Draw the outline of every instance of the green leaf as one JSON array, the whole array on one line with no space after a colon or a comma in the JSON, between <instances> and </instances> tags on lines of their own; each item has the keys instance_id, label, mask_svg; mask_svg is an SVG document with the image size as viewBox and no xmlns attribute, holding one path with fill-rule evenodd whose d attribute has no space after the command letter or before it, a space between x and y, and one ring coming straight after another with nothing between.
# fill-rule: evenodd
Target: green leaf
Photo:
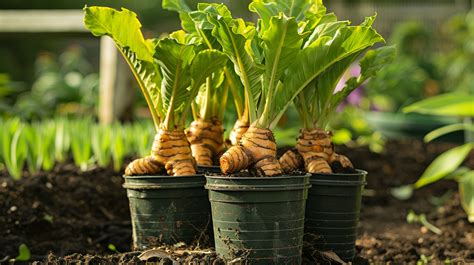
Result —
<instances>
[{"instance_id":1,"label":"green leaf","mask_svg":"<svg viewBox=\"0 0 474 265\"><path fill-rule=\"evenodd\" d=\"M31 257L31 254L29 249L26 244L21 244L19 247L19 253L17 257L15 257L14 261L29 261Z\"/></svg>"},{"instance_id":2,"label":"green leaf","mask_svg":"<svg viewBox=\"0 0 474 265\"><path fill-rule=\"evenodd\" d=\"M424 141L426 142L430 142L444 135L457 131L463 130L470 131L474 131L474 125L470 124L460 123L456 123L458 124L450 124L434 130L429 133L424 137Z\"/></svg>"},{"instance_id":3,"label":"green leaf","mask_svg":"<svg viewBox=\"0 0 474 265\"><path fill-rule=\"evenodd\" d=\"M396 48L393 46L388 46L377 49L368 51L359 63L361 68L361 73L358 77L353 77L347 81L346 85L341 91L336 93L332 99L331 104L333 108L337 107L340 103L344 99L357 88L361 86L365 81L374 76L384 67L389 64L394 60L396 53Z\"/></svg>"},{"instance_id":4,"label":"green leaf","mask_svg":"<svg viewBox=\"0 0 474 265\"><path fill-rule=\"evenodd\" d=\"M107 35L113 38L119 47L123 48L128 47L136 54L138 59L150 62L153 62L153 46L148 42L146 42L140 30L142 25L137 18L136 14L128 9L122 8L122 12L112 8L92 6L92 7L84 7L85 14L84 21L85 26L89 29L94 36L100 36Z\"/></svg>"},{"instance_id":5,"label":"green leaf","mask_svg":"<svg viewBox=\"0 0 474 265\"><path fill-rule=\"evenodd\" d=\"M165 9L177 12L190 12L191 10L191 9L187 4L185 0L164 0L162 1L162 5L163 9Z\"/></svg>"},{"instance_id":6,"label":"green leaf","mask_svg":"<svg viewBox=\"0 0 474 265\"><path fill-rule=\"evenodd\" d=\"M472 170L470 171L465 173L459 181L459 190L461 203L464 209L468 216L468 219L470 223L474 223L474 171Z\"/></svg>"},{"instance_id":7,"label":"green leaf","mask_svg":"<svg viewBox=\"0 0 474 265\"><path fill-rule=\"evenodd\" d=\"M294 17L297 22L309 23L311 28L315 26L326 12L326 7L323 5L322 0L253 0L249 6L249 10L256 13L260 16L260 22L264 31L267 27L268 28L271 17L277 16L281 13L288 17Z\"/></svg>"},{"instance_id":8,"label":"green leaf","mask_svg":"<svg viewBox=\"0 0 474 265\"><path fill-rule=\"evenodd\" d=\"M436 158L428 167L417 182L413 185L417 189L437 181L447 176L452 172L456 170L462 163L470 152L474 147L474 143L469 143L453 148L445 152Z\"/></svg>"},{"instance_id":9,"label":"green leaf","mask_svg":"<svg viewBox=\"0 0 474 265\"><path fill-rule=\"evenodd\" d=\"M322 20L319 25L315 28L305 43L305 47L309 46L313 42L318 39L326 36L333 37L336 32L341 28L346 27L350 25L350 21L337 21L337 17L332 13L328 14L327 14L320 20Z\"/></svg>"},{"instance_id":10,"label":"green leaf","mask_svg":"<svg viewBox=\"0 0 474 265\"><path fill-rule=\"evenodd\" d=\"M174 11L178 13L181 21L181 25L184 30L190 33L194 33L196 29L195 30L195 25L193 21L190 16L191 9L184 0L163 0L162 5L163 9Z\"/></svg>"},{"instance_id":11,"label":"green leaf","mask_svg":"<svg viewBox=\"0 0 474 265\"><path fill-rule=\"evenodd\" d=\"M22 177L22 173L25 162L27 155L27 148L23 134L24 132L24 124L22 124L18 118L15 118L6 122L5 122L2 135L2 151L3 159L6 168L9 174L14 180L18 180Z\"/></svg>"},{"instance_id":12,"label":"green leaf","mask_svg":"<svg viewBox=\"0 0 474 265\"><path fill-rule=\"evenodd\" d=\"M263 50L265 61L265 71L263 77L263 86L261 103L265 105L265 110L263 110L262 119L258 121L262 127L267 128L269 125L268 120L265 119L272 116L271 115L274 106L273 102L275 97L277 97L277 87L280 82L283 74L287 69L291 69L292 65L295 61L295 57L297 57L300 51L304 38L306 34L300 34L296 20L281 14L279 16L271 17L267 29L262 32L261 37L263 44Z\"/></svg>"},{"instance_id":13,"label":"green leaf","mask_svg":"<svg viewBox=\"0 0 474 265\"><path fill-rule=\"evenodd\" d=\"M355 27L344 27L339 29L336 33L334 37L325 36L320 38L302 50L295 59L295 62L287 72L284 78L284 86L281 86L277 92L278 94L275 113L272 119L272 127L274 127L289 105L302 90L308 87L311 94L318 93L330 94L329 90L333 91L335 87L327 86L323 88L318 87L316 91L314 85L319 76L331 67L335 65L340 69L345 67L336 65L347 58L353 56L351 59L355 59L355 54L358 54L378 42L384 41L382 37L374 30L366 27L357 26ZM335 80L332 76L340 74L341 70L336 73L332 73L330 78ZM317 91L320 89L326 89L329 91ZM347 60L342 64L347 65ZM314 100L310 102L314 105ZM335 83L326 81L326 83Z\"/></svg>"},{"instance_id":14,"label":"green leaf","mask_svg":"<svg viewBox=\"0 0 474 265\"><path fill-rule=\"evenodd\" d=\"M190 92L188 88L191 84L190 66L196 54L194 45L182 44L175 40L176 39L166 38L159 41L156 47L155 54L155 58L160 66L162 78L161 93L163 109L169 110L167 111L165 122L166 129L175 130L175 126L184 127L184 124L179 124L178 120L183 112L187 111L185 104L190 96Z\"/></svg>"},{"instance_id":15,"label":"green leaf","mask_svg":"<svg viewBox=\"0 0 474 265\"><path fill-rule=\"evenodd\" d=\"M198 53L195 58L191 67L190 71L193 82L193 87L198 87L205 82L205 79L210 76L214 73L221 70L226 66L227 62L227 57L224 53L217 50L213 50L209 49L210 50L205 50Z\"/></svg>"},{"instance_id":16,"label":"green leaf","mask_svg":"<svg viewBox=\"0 0 474 265\"><path fill-rule=\"evenodd\" d=\"M191 76L193 80L193 83L190 96L187 104L191 106L191 102L195 99L199 91L201 96L201 97L197 99L198 105L200 109L200 117L205 120L209 120L214 117L221 116L221 114L213 111L218 106L226 103L225 97L227 97L227 93L217 93L223 90L222 85L224 77L223 72L228 60L225 54L217 50L205 50L198 53L191 67ZM217 96L217 94L221 94L217 101L212 98Z\"/></svg>"},{"instance_id":17,"label":"green leaf","mask_svg":"<svg viewBox=\"0 0 474 265\"><path fill-rule=\"evenodd\" d=\"M84 7L85 14L84 21L85 26L96 36L102 36L106 35L112 38L128 63L134 75L137 80L148 105L156 127L164 116L164 111L160 108L162 107L161 100L157 91L161 82L161 78L159 75L159 71L153 60L155 42L151 40L145 40L141 31L141 25L135 13L124 8L120 11L106 7L93 7Z\"/></svg>"},{"instance_id":18,"label":"green leaf","mask_svg":"<svg viewBox=\"0 0 474 265\"><path fill-rule=\"evenodd\" d=\"M235 71L240 78L244 88L246 105L249 109L252 121L256 120L256 106L258 103L261 91L261 80L262 68L255 62L253 54L250 48L255 32L255 27L251 25L247 25L242 19L237 19L235 20L228 16L228 13L220 11L219 15L209 12L208 13L210 22L215 26L212 33L214 37L218 40L223 49L223 52L227 54L230 60L233 62Z\"/></svg>"},{"instance_id":19,"label":"green leaf","mask_svg":"<svg viewBox=\"0 0 474 265\"><path fill-rule=\"evenodd\" d=\"M448 116L457 116L474 117L474 95L469 94L451 93L447 93L441 95L435 96L418 102L404 108L403 111L406 113L411 112L415 112L425 114Z\"/></svg>"}]
</instances>

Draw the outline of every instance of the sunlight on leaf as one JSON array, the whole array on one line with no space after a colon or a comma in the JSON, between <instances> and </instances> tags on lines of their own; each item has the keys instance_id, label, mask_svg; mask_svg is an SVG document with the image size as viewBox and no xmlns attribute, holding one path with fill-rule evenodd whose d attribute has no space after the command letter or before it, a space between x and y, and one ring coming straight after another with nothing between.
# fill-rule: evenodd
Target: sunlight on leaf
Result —
<instances>
[{"instance_id":1,"label":"sunlight on leaf","mask_svg":"<svg viewBox=\"0 0 474 265\"><path fill-rule=\"evenodd\" d=\"M425 114L437 115L450 116L459 116L474 117L474 109L473 105L474 99L474 95L470 95L453 93L447 93L420 101L404 108L402 111L406 113L411 112L415 112Z\"/></svg>"},{"instance_id":2,"label":"sunlight on leaf","mask_svg":"<svg viewBox=\"0 0 474 265\"><path fill-rule=\"evenodd\" d=\"M468 143L461 146L456 147L449 150L437 157L428 167L417 182L414 185L416 189L417 189L437 181L445 177L452 172L458 168L465 159L474 146L474 143Z\"/></svg>"},{"instance_id":3,"label":"sunlight on leaf","mask_svg":"<svg viewBox=\"0 0 474 265\"><path fill-rule=\"evenodd\" d=\"M452 132L463 130L474 131L474 125L470 124L467 124L460 123L456 124L450 124L434 130L429 133L424 137L424 141L426 142L430 142L444 135L448 134Z\"/></svg>"}]
</instances>

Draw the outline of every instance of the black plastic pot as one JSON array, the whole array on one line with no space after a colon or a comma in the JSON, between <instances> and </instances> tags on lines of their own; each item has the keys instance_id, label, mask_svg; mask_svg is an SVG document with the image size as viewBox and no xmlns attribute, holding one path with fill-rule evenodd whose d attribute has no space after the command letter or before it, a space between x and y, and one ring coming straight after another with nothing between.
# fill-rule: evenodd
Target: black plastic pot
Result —
<instances>
[{"instance_id":1,"label":"black plastic pot","mask_svg":"<svg viewBox=\"0 0 474 265\"><path fill-rule=\"evenodd\" d=\"M357 230L361 205L361 199L362 191L366 183L366 178L367 172L357 169L357 173L349 174L312 174L310 181L312 187L309 191L306 210L305 236L305 240L316 249L322 251L333 251L342 259L346 261L350 261L354 258L355 250L355 242L357 235Z\"/></svg>"},{"instance_id":2,"label":"black plastic pot","mask_svg":"<svg viewBox=\"0 0 474 265\"><path fill-rule=\"evenodd\" d=\"M228 261L238 257L248 261L252 264L300 264L302 259L302 248L303 242L305 206L308 192L310 175L302 176L289 176L258 178L206 176L207 182L206 187L209 191L209 199L211 203L216 254Z\"/></svg>"},{"instance_id":3,"label":"black plastic pot","mask_svg":"<svg viewBox=\"0 0 474 265\"><path fill-rule=\"evenodd\" d=\"M123 187L127 189L127 195L129 199L133 232L133 248L137 250L143 250L161 244L174 244L178 242L190 243L203 237L207 232L211 224L210 213L210 204L208 198L207 192L204 188L206 178L202 175L196 175L194 176L181 176L177 177L169 176L124 176L125 182Z\"/></svg>"},{"instance_id":4,"label":"black plastic pot","mask_svg":"<svg viewBox=\"0 0 474 265\"><path fill-rule=\"evenodd\" d=\"M198 164L197 169L198 174L221 174L221 171L220 166L203 166L199 165Z\"/></svg>"}]
</instances>

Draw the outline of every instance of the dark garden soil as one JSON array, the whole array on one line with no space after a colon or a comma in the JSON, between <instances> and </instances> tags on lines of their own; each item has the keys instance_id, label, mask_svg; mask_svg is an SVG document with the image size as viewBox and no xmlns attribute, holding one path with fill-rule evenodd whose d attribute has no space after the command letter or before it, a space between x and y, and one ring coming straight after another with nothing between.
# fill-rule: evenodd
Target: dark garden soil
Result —
<instances>
[{"instance_id":1,"label":"dark garden soil","mask_svg":"<svg viewBox=\"0 0 474 265\"><path fill-rule=\"evenodd\" d=\"M39 174L14 182L7 178L4 171L0 176L0 264L18 255L19 244L26 244L33 254L30 260L62 264L80 261L96 264L125 262L140 263L140 257L152 261L165 260L164 264L173 264L173 260L187 264L197 260L203 264L220 264L211 250L187 250L183 247L164 248L146 253L130 252L131 230L127 197L122 185L122 178L108 169L96 169L81 174L71 165L63 165L54 172ZM351 149L340 147L337 151L350 157L357 167L369 171L368 184L363 201L359 239L356 244L358 256L354 262L359 264L389 262L402 263L423 260L434 262L452 261L460 264L474 262L474 225L468 223L458 199L456 182L443 181L417 191L409 201L398 201L390 195L390 188L414 182L436 155L452 146L448 144L424 144L418 141L389 141L383 154L370 153L366 148ZM443 231L440 236L417 224L407 224L406 217L409 210L426 214L428 220ZM307 264L328 263L322 255L316 253L317 263L308 252L305 256ZM444 200L439 198L450 190L455 191ZM474 158L472 154L467 164L474 168ZM113 248L125 254L117 254Z\"/></svg>"}]
</instances>

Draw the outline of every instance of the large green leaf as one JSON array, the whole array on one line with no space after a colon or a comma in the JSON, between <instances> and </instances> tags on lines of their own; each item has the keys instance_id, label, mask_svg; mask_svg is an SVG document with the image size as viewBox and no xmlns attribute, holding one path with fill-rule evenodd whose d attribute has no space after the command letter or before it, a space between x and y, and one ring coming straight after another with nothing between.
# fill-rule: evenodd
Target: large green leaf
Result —
<instances>
[{"instance_id":1,"label":"large green leaf","mask_svg":"<svg viewBox=\"0 0 474 265\"><path fill-rule=\"evenodd\" d=\"M121 12L112 8L92 6L83 8L85 12L84 21L85 26L90 30L93 35L98 36L108 35L108 36L112 37L119 47L129 47L136 55L138 59L151 62L153 61L153 48L150 43L146 42L141 32L141 24L137 18L137 14L123 7Z\"/></svg>"},{"instance_id":2,"label":"large green leaf","mask_svg":"<svg viewBox=\"0 0 474 265\"><path fill-rule=\"evenodd\" d=\"M323 5L322 0L253 0L249 7L250 11L257 13L260 17L260 23L262 30L266 30L270 25L271 17L278 16L282 13L288 17L293 17L298 22L308 23L309 24L307 28L313 28L326 13L326 7Z\"/></svg>"},{"instance_id":3,"label":"large green leaf","mask_svg":"<svg viewBox=\"0 0 474 265\"><path fill-rule=\"evenodd\" d=\"M320 38L325 36L329 36L332 37L337 31L338 30L343 27L349 26L350 22L348 21L337 21L337 17L332 13L328 14L326 14L321 20L320 22L315 28L305 43L305 47L309 46L311 43Z\"/></svg>"},{"instance_id":4,"label":"large green leaf","mask_svg":"<svg viewBox=\"0 0 474 265\"><path fill-rule=\"evenodd\" d=\"M451 93L447 93L420 101L404 108L403 110L405 113L410 112L415 112L425 114L437 115L450 116L457 116L474 117L474 95L470 94Z\"/></svg>"},{"instance_id":5,"label":"large green leaf","mask_svg":"<svg viewBox=\"0 0 474 265\"><path fill-rule=\"evenodd\" d=\"M428 167L417 182L414 184L415 188L419 188L437 181L447 176L452 172L456 170L462 163L474 147L474 143L469 143L453 148L445 152L436 158Z\"/></svg>"},{"instance_id":6,"label":"large green leaf","mask_svg":"<svg viewBox=\"0 0 474 265\"><path fill-rule=\"evenodd\" d=\"M161 107L161 99L158 92L158 89L161 82L161 77L153 59L155 42L151 40L145 40L141 31L141 25L135 13L124 8L120 11L106 7L84 7L85 14L84 23L94 36L102 36L106 35L112 38L128 63L138 83L147 102L156 127L165 114Z\"/></svg>"},{"instance_id":7,"label":"large green leaf","mask_svg":"<svg viewBox=\"0 0 474 265\"><path fill-rule=\"evenodd\" d=\"M191 76L193 80L193 84L191 90L191 94L187 105L190 105L198 93L200 88L202 88L201 95L205 95L203 99L199 100L201 108L201 117L205 119L212 118L204 114L211 110L214 106L211 102L213 96L217 94L222 87L223 79L223 72L228 60L227 56L223 53L217 50L212 50L205 50L198 53L191 67ZM223 102L215 102L215 104L219 104Z\"/></svg>"},{"instance_id":8,"label":"large green leaf","mask_svg":"<svg viewBox=\"0 0 474 265\"><path fill-rule=\"evenodd\" d=\"M227 54L230 60L233 62L235 71L240 78L245 90L245 101L250 110L251 120L256 120L256 106L258 103L261 91L261 83L262 67L256 64L250 48L255 32L255 27L251 25L247 25L242 19L233 19L230 17L221 15L227 15L222 13L218 15L208 12L210 22L214 24L215 27L212 32L223 48L223 52Z\"/></svg>"},{"instance_id":9,"label":"large green leaf","mask_svg":"<svg viewBox=\"0 0 474 265\"><path fill-rule=\"evenodd\" d=\"M162 3L162 7L165 9L177 12L190 12L191 10L191 9L188 5L185 0L163 0Z\"/></svg>"},{"instance_id":10,"label":"large green leaf","mask_svg":"<svg viewBox=\"0 0 474 265\"><path fill-rule=\"evenodd\" d=\"M181 21L181 25L183 29L189 33L194 33L195 31L195 25L189 14L192 10L184 0L163 0L162 5L163 9L174 11L178 13Z\"/></svg>"},{"instance_id":11,"label":"large green leaf","mask_svg":"<svg viewBox=\"0 0 474 265\"><path fill-rule=\"evenodd\" d=\"M283 14L279 15L271 18L267 30L262 32L263 52L265 60L265 69L263 81L262 101L265 105L265 110L268 112L263 114L263 118L273 110L273 99L276 95L276 86L280 83L283 73L291 67L300 51L305 34L299 34L298 25L295 19L287 17ZM267 124L261 124L267 127Z\"/></svg>"},{"instance_id":12,"label":"large green leaf","mask_svg":"<svg viewBox=\"0 0 474 265\"><path fill-rule=\"evenodd\" d=\"M179 118L180 114L184 111L185 103L190 95L190 90L187 89L191 84L190 66L195 56L195 45L180 44L176 39L166 38L159 41L155 49L155 58L160 66L162 76L161 93L163 108L167 110L166 123L166 129L174 129L174 126L179 126L175 122L175 118Z\"/></svg>"},{"instance_id":13,"label":"large green leaf","mask_svg":"<svg viewBox=\"0 0 474 265\"><path fill-rule=\"evenodd\" d=\"M325 36L320 38L302 50L295 59L295 62L287 72L284 78L284 86L279 86L275 105L276 107L274 115L271 117L272 123L271 127L275 126L281 116L299 93L314 82L321 74L332 66L344 60L349 57L359 53L378 42L385 41L374 29L357 25L356 27L345 27L341 28L336 32L334 37Z\"/></svg>"}]
</instances>

